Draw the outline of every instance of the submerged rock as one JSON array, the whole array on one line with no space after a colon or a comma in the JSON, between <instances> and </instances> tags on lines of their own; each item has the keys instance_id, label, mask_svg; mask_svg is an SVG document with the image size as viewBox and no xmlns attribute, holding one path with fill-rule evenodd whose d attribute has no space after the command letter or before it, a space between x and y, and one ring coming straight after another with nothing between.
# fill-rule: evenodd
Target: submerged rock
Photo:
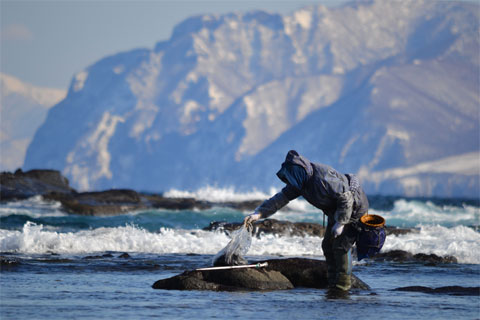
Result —
<instances>
[{"instance_id":1,"label":"submerged rock","mask_svg":"<svg viewBox=\"0 0 480 320\"><path fill-rule=\"evenodd\" d=\"M431 294L445 294L459 296L480 296L480 287L471 287L453 286L449 286L434 288L427 287L421 286L407 286L409 287L404 287L393 289L393 291L400 291L419 292Z\"/></svg>"},{"instance_id":2,"label":"submerged rock","mask_svg":"<svg viewBox=\"0 0 480 320\"><path fill-rule=\"evenodd\" d=\"M0 256L0 272L4 270L9 270L20 265L21 264L21 260L17 258L13 257L4 256Z\"/></svg>"},{"instance_id":3,"label":"submerged rock","mask_svg":"<svg viewBox=\"0 0 480 320\"><path fill-rule=\"evenodd\" d=\"M291 289L295 287L304 287L324 289L328 287L326 263L320 260L301 258L290 258L288 259L274 259L261 262L268 262L268 267L260 269L251 268L245 269L215 270L199 271L195 270L191 271L187 271L181 274L170 278L159 280L152 285L153 289L194 290L233 291L258 290L280 290ZM352 288L370 290L369 286L355 276L352 276Z\"/></svg>"},{"instance_id":4,"label":"submerged rock","mask_svg":"<svg viewBox=\"0 0 480 320\"><path fill-rule=\"evenodd\" d=\"M378 254L372 259L379 261L409 262L418 262L425 263L433 265L437 264L454 263L458 262L456 257L452 256L440 256L433 254L423 254L425 253L414 254L401 250L391 250L393 251L383 252Z\"/></svg>"}]
</instances>

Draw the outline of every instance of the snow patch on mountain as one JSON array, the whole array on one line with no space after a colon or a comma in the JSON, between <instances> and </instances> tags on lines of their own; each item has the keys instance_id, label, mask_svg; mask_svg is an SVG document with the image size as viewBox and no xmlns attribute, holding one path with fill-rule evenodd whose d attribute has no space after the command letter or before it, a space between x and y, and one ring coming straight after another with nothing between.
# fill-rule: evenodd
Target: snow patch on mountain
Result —
<instances>
[{"instance_id":1,"label":"snow patch on mountain","mask_svg":"<svg viewBox=\"0 0 480 320\"><path fill-rule=\"evenodd\" d=\"M74 178L81 190L90 190L90 180L86 177L91 177L94 181L101 178L112 179L112 173L110 169L111 155L108 146L111 138L115 132L118 122L126 122L122 117L105 112L100 122L90 135L70 152L67 157L67 165L64 170L66 174ZM93 156L97 160L87 167L78 165L90 160Z\"/></svg>"}]
</instances>

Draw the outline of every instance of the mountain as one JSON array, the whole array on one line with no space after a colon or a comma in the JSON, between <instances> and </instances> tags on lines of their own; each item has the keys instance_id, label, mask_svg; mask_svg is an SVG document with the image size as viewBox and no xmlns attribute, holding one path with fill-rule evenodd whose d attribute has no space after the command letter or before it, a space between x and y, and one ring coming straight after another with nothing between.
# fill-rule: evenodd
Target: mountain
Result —
<instances>
[{"instance_id":1,"label":"mountain","mask_svg":"<svg viewBox=\"0 0 480 320\"><path fill-rule=\"evenodd\" d=\"M1 99L0 110L0 170L5 171L12 171L22 166L27 148L33 137L36 131L46 118L48 109L65 97L66 93L64 90L37 87L27 84L12 76L6 74L0 73L0 95Z\"/></svg>"},{"instance_id":2,"label":"mountain","mask_svg":"<svg viewBox=\"0 0 480 320\"><path fill-rule=\"evenodd\" d=\"M127 187L142 190L195 189L206 185L231 186L241 189L263 189L282 186L275 174L289 149L295 149L312 160L329 164L344 172L354 172L360 176L368 193L394 194L418 196L455 196L478 197L480 186L479 76L480 72L479 35L480 6L474 3L429 1L376 1L351 2L339 8L316 6L303 8L284 16L259 11L218 15L202 15L189 18L175 28L170 39L157 44L154 49L139 49L104 58L74 76L66 98L50 110L45 122L36 133L26 155L25 169L43 167L62 170L74 187L83 190Z\"/></svg>"}]
</instances>

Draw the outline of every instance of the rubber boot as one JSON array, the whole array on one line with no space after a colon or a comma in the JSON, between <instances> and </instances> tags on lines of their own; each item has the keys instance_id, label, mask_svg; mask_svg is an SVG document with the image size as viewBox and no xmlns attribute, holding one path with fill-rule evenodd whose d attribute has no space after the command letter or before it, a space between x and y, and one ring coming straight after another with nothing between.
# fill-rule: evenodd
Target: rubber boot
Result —
<instances>
[{"instance_id":1,"label":"rubber boot","mask_svg":"<svg viewBox=\"0 0 480 320\"><path fill-rule=\"evenodd\" d=\"M352 267L351 250L346 252L340 251L334 251L335 256L336 268L336 288L346 291L351 288L351 279Z\"/></svg>"},{"instance_id":2,"label":"rubber boot","mask_svg":"<svg viewBox=\"0 0 480 320\"><path fill-rule=\"evenodd\" d=\"M335 287L337 281L336 266L334 257L331 257L327 258L326 256L327 268L327 273L328 287L331 288Z\"/></svg>"},{"instance_id":3,"label":"rubber boot","mask_svg":"<svg viewBox=\"0 0 480 320\"><path fill-rule=\"evenodd\" d=\"M347 275L347 274L342 273L337 275L337 282L335 286L336 288L344 291L348 291L351 287L351 275Z\"/></svg>"},{"instance_id":4,"label":"rubber boot","mask_svg":"<svg viewBox=\"0 0 480 320\"><path fill-rule=\"evenodd\" d=\"M333 239L331 233L331 229L332 225L328 224L325 233L324 239L322 242L322 249L326 260L327 268L327 279L329 288L334 288L336 284L337 272L335 256L332 246Z\"/></svg>"}]
</instances>

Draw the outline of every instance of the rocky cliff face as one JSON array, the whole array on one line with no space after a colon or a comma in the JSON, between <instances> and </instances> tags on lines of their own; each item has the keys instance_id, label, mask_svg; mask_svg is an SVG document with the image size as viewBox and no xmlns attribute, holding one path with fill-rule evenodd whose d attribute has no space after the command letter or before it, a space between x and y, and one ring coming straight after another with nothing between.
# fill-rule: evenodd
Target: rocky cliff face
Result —
<instances>
[{"instance_id":1,"label":"rocky cliff face","mask_svg":"<svg viewBox=\"0 0 480 320\"><path fill-rule=\"evenodd\" d=\"M280 185L274 175L288 150L294 148L312 160L326 163L346 172L358 172L370 193L391 193L407 195L477 196L479 189L479 43L479 5L466 3L429 1L370 1L354 3L333 9L317 6L308 7L283 16L260 12L192 17L177 26L169 40L158 43L153 50L135 50L102 59L75 76L66 98L53 108L28 149L25 164L26 169L38 167L61 169L75 187L84 190L127 187L142 190L158 191L173 188L194 189L207 184L265 189Z\"/></svg>"}]
</instances>

